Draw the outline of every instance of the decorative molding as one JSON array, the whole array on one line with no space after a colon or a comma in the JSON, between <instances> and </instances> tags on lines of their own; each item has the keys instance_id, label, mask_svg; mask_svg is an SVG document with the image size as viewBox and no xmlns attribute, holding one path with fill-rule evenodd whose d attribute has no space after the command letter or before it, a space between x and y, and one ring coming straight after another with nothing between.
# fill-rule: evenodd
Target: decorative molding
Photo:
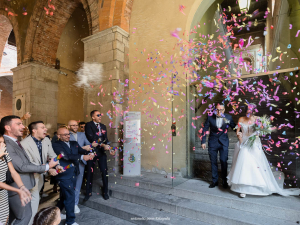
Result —
<instances>
[{"instance_id":1,"label":"decorative molding","mask_svg":"<svg viewBox=\"0 0 300 225\"><path fill-rule=\"evenodd\" d=\"M117 32L121 34L126 37L129 37L129 33L124 30L118 26L114 26L112 27L107 29L92 35L85 38L81 39L82 42L86 43L90 42L99 38L107 35L111 33L115 33Z\"/></svg>"},{"instance_id":2,"label":"decorative molding","mask_svg":"<svg viewBox=\"0 0 300 225\"><path fill-rule=\"evenodd\" d=\"M53 68L40 64L32 62L28 63L23 64L11 69L11 71L16 72L25 68L33 66L33 67L37 67L46 68L46 69L54 72L55 73L59 73L59 70Z\"/></svg>"}]
</instances>

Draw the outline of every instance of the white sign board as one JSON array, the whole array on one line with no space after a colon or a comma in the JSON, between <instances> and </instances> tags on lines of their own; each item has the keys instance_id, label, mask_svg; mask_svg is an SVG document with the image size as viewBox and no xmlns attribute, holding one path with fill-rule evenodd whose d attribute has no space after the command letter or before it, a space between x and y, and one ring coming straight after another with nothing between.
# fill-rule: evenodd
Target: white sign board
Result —
<instances>
[{"instance_id":1,"label":"white sign board","mask_svg":"<svg viewBox=\"0 0 300 225\"><path fill-rule=\"evenodd\" d=\"M139 112L126 112L124 116L124 139L123 162L123 175L126 176L140 176L141 172L141 113Z\"/></svg>"}]
</instances>

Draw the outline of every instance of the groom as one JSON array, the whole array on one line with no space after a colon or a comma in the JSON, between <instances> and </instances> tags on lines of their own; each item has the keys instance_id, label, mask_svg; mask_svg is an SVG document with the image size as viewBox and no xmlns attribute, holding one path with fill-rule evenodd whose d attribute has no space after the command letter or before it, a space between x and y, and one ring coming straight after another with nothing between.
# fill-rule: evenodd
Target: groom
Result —
<instances>
[{"instance_id":1,"label":"groom","mask_svg":"<svg viewBox=\"0 0 300 225\"><path fill-rule=\"evenodd\" d=\"M228 187L227 180L227 169L228 151L229 141L227 131L230 126L233 130L236 125L233 120L231 115L224 114L225 110L223 102L216 105L216 113L208 117L204 125L202 136L202 142L201 140L203 151L206 147L206 136L208 132L209 128L210 128L208 144L208 150L210 158L211 163L212 177L212 182L208 188L213 188L218 185L218 163L217 165L218 151L220 154L220 159L222 174L223 187L226 188Z\"/></svg>"}]
</instances>

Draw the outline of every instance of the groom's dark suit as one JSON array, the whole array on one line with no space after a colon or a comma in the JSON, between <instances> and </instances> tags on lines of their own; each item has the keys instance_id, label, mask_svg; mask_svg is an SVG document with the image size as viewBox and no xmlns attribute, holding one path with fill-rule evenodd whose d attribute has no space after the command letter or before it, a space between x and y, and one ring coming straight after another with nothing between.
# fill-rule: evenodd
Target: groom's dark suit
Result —
<instances>
[{"instance_id":1,"label":"groom's dark suit","mask_svg":"<svg viewBox=\"0 0 300 225\"><path fill-rule=\"evenodd\" d=\"M222 172L222 176L223 184L228 182L226 181L227 174L227 169L228 151L229 141L227 132L229 127L233 129L236 125L233 120L231 116L227 114L223 114L226 116L222 119L222 124L220 128L217 127L217 117L214 113L214 115L208 117L204 125L201 144L206 144L206 132L210 129L208 144L208 150L210 158L211 163L212 175L212 179L215 184L218 180L218 167L217 162L218 152L220 152L220 159Z\"/></svg>"}]
</instances>

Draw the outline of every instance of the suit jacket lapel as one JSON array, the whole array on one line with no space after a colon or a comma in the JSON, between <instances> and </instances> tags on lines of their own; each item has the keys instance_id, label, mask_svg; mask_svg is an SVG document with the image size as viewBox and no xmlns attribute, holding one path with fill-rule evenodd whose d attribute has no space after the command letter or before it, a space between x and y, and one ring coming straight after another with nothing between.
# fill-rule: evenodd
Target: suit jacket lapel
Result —
<instances>
[{"instance_id":1,"label":"suit jacket lapel","mask_svg":"<svg viewBox=\"0 0 300 225\"><path fill-rule=\"evenodd\" d=\"M42 144L42 161L44 162L41 162L42 164L46 162L47 161L48 153L48 146L45 140L46 139L43 139Z\"/></svg>"},{"instance_id":2,"label":"suit jacket lapel","mask_svg":"<svg viewBox=\"0 0 300 225\"><path fill-rule=\"evenodd\" d=\"M31 136L29 137L28 138L28 142L29 142L28 146L29 146L33 154L30 154L34 157L34 161L39 162L39 164L42 164L40 157L39 151L37 145Z\"/></svg>"},{"instance_id":3,"label":"suit jacket lapel","mask_svg":"<svg viewBox=\"0 0 300 225\"><path fill-rule=\"evenodd\" d=\"M217 123L217 117L214 113L213 118L214 125L218 130Z\"/></svg>"},{"instance_id":4,"label":"suit jacket lapel","mask_svg":"<svg viewBox=\"0 0 300 225\"><path fill-rule=\"evenodd\" d=\"M71 151L67 144L65 142L61 141L61 145L66 149L68 153L71 153ZM71 148L71 144L70 142L70 146Z\"/></svg>"},{"instance_id":5,"label":"suit jacket lapel","mask_svg":"<svg viewBox=\"0 0 300 225\"><path fill-rule=\"evenodd\" d=\"M70 133L70 141L75 141L75 138L73 134L74 133ZM77 140L78 138L78 132L77 134Z\"/></svg>"},{"instance_id":6,"label":"suit jacket lapel","mask_svg":"<svg viewBox=\"0 0 300 225\"><path fill-rule=\"evenodd\" d=\"M13 147L13 148L18 149L17 153L19 154L23 152L23 153L29 162L30 160L30 159L25 150L21 149L19 145L15 142L9 138L6 138L5 136L5 141L10 143Z\"/></svg>"}]
</instances>

